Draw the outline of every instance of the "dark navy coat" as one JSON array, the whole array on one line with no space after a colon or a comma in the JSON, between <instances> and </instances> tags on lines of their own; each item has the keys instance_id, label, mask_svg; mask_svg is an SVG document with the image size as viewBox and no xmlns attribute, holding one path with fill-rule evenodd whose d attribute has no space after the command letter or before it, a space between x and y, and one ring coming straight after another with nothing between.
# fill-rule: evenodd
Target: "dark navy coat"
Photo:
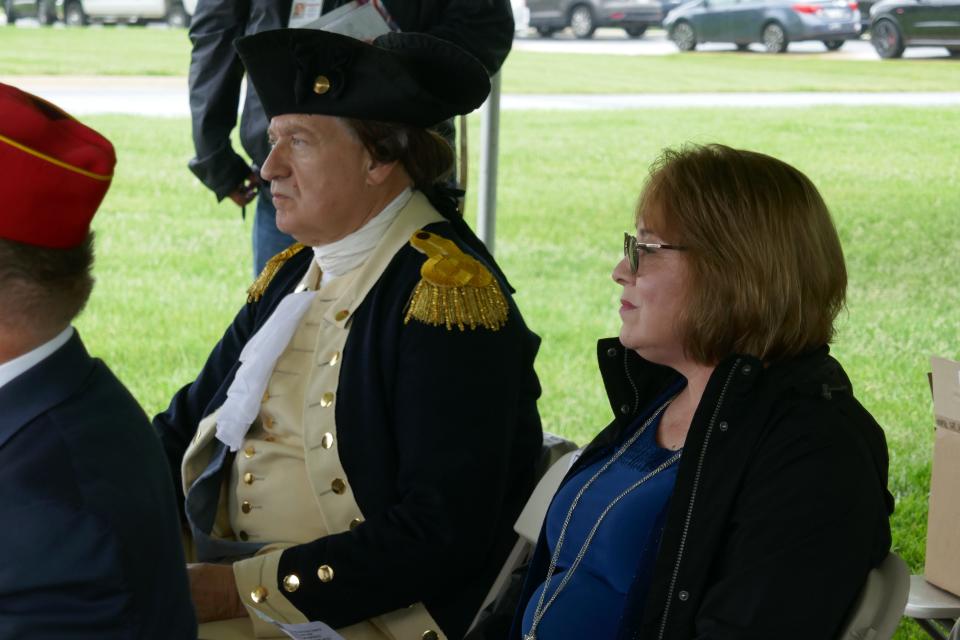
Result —
<instances>
[{"instance_id":1,"label":"dark navy coat","mask_svg":"<svg viewBox=\"0 0 960 640\"><path fill-rule=\"evenodd\" d=\"M336 579L324 584L315 579L285 596L310 619L318 619L338 628L421 601L450 638L462 637L514 540L512 525L529 494L543 436L535 402L541 390L532 365L540 339L528 330L504 282L500 284L509 302L509 321L499 331L435 327L413 320L404 324L404 311L426 258L407 244L398 252L354 314L343 353L335 410L341 461L366 522L353 529L285 550L274 588L280 591L282 577L289 573L312 577L322 563L336 567ZM238 365L238 357L246 341L263 325L281 299L298 285L314 255L303 249L281 268L260 300L243 306L195 381L177 392L168 410L154 419L173 471L177 471L200 420L221 406ZM425 228L458 243L462 250L472 254L448 222L439 222Z\"/></svg>"},{"instance_id":2,"label":"dark navy coat","mask_svg":"<svg viewBox=\"0 0 960 640\"><path fill-rule=\"evenodd\" d=\"M3 510L0 544L4 557L0 565L0 639L176 640L196 638L197 626L189 592L174 495L160 446L140 406L103 363L89 357L77 333L62 348L0 389L0 504Z\"/></svg>"}]
</instances>

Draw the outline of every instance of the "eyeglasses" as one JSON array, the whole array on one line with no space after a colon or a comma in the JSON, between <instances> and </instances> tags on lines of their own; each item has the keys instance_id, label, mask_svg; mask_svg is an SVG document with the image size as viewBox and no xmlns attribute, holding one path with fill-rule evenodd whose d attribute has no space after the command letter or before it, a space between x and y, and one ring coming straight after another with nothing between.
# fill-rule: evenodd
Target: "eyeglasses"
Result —
<instances>
[{"instance_id":1,"label":"eyeglasses","mask_svg":"<svg viewBox=\"0 0 960 640\"><path fill-rule=\"evenodd\" d=\"M627 259L632 273L636 274L638 269L641 257L641 249L644 255L654 254L658 249L681 250L687 250L684 246L661 243L655 243L639 242L636 237L625 232L623 249L624 255Z\"/></svg>"}]
</instances>

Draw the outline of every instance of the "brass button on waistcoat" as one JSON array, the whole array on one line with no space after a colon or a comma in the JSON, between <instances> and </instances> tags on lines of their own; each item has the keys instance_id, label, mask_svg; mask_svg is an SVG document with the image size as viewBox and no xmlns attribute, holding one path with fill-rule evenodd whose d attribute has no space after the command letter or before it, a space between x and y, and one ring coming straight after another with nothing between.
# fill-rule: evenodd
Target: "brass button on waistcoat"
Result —
<instances>
[{"instance_id":1,"label":"brass button on waistcoat","mask_svg":"<svg viewBox=\"0 0 960 640\"><path fill-rule=\"evenodd\" d=\"M337 478L332 481L331 486L332 491L336 494L339 495L343 494L346 490L346 482L339 478Z\"/></svg>"},{"instance_id":2,"label":"brass button on waistcoat","mask_svg":"<svg viewBox=\"0 0 960 640\"><path fill-rule=\"evenodd\" d=\"M269 416L265 416L262 422L265 429L273 429L275 422L273 418Z\"/></svg>"},{"instance_id":3,"label":"brass button on waistcoat","mask_svg":"<svg viewBox=\"0 0 960 640\"><path fill-rule=\"evenodd\" d=\"M256 451L254 446L252 445L247 445L244 449L244 456L247 458L251 458L255 455Z\"/></svg>"},{"instance_id":4,"label":"brass button on waistcoat","mask_svg":"<svg viewBox=\"0 0 960 640\"><path fill-rule=\"evenodd\" d=\"M348 318L351 313L347 310L339 310L335 315L335 320L339 322L344 320Z\"/></svg>"},{"instance_id":5,"label":"brass button on waistcoat","mask_svg":"<svg viewBox=\"0 0 960 640\"><path fill-rule=\"evenodd\" d=\"M439 636L436 631L432 630L425 630L421 636L421 640L438 640Z\"/></svg>"},{"instance_id":6,"label":"brass button on waistcoat","mask_svg":"<svg viewBox=\"0 0 960 640\"><path fill-rule=\"evenodd\" d=\"M326 392L321 396L320 405L323 407L327 407L331 406L335 398L334 393L330 392Z\"/></svg>"},{"instance_id":7,"label":"brass button on waistcoat","mask_svg":"<svg viewBox=\"0 0 960 640\"><path fill-rule=\"evenodd\" d=\"M331 366L336 366L339 361L340 357L340 351L333 351L327 363Z\"/></svg>"},{"instance_id":8,"label":"brass button on waistcoat","mask_svg":"<svg viewBox=\"0 0 960 640\"><path fill-rule=\"evenodd\" d=\"M349 524L349 529L352 530L356 528L358 526L363 522L363 519L359 517L352 519L350 523Z\"/></svg>"},{"instance_id":9,"label":"brass button on waistcoat","mask_svg":"<svg viewBox=\"0 0 960 640\"><path fill-rule=\"evenodd\" d=\"M246 531L241 530L238 534L238 538L239 537L241 541L246 541L250 538Z\"/></svg>"},{"instance_id":10,"label":"brass button on waistcoat","mask_svg":"<svg viewBox=\"0 0 960 640\"><path fill-rule=\"evenodd\" d=\"M250 502L248 501L243 501L241 505L241 510L244 514L248 514L252 510L252 506Z\"/></svg>"},{"instance_id":11,"label":"brass button on waistcoat","mask_svg":"<svg viewBox=\"0 0 960 640\"><path fill-rule=\"evenodd\" d=\"M291 593L297 591L300 585L300 581L299 577L295 574L290 574L285 576L283 580L283 584L284 590Z\"/></svg>"},{"instance_id":12,"label":"brass button on waistcoat","mask_svg":"<svg viewBox=\"0 0 960 640\"><path fill-rule=\"evenodd\" d=\"M248 485L252 484L254 482L255 478L253 474L249 472L245 472L243 476L243 482Z\"/></svg>"},{"instance_id":13,"label":"brass button on waistcoat","mask_svg":"<svg viewBox=\"0 0 960 640\"><path fill-rule=\"evenodd\" d=\"M333 580L334 576L334 570L328 565L321 565L317 571L317 575L321 582L327 583Z\"/></svg>"},{"instance_id":14,"label":"brass button on waistcoat","mask_svg":"<svg viewBox=\"0 0 960 640\"><path fill-rule=\"evenodd\" d=\"M273 442L277 439L272 435L267 435L264 437L264 441L269 442Z\"/></svg>"},{"instance_id":15,"label":"brass button on waistcoat","mask_svg":"<svg viewBox=\"0 0 960 640\"><path fill-rule=\"evenodd\" d=\"M251 599L254 603L261 603L266 601L268 596L268 592L266 588L261 585L252 590L250 595Z\"/></svg>"},{"instance_id":16,"label":"brass button on waistcoat","mask_svg":"<svg viewBox=\"0 0 960 640\"><path fill-rule=\"evenodd\" d=\"M321 441L321 447L324 449L330 449L333 445L334 441L334 437L332 433L327 432L322 436Z\"/></svg>"},{"instance_id":17,"label":"brass button on waistcoat","mask_svg":"<svg viewBox=\"0 0 960 640\"><path fill-rule=\"evenodd\" d=\"M262 397L262 403L266 403L270 398L270 395L268 391L265 391Z\"/></svg>"},{"instance_id":18,"label":"brass button on waistcoat","mask_svg":"<svg viewBox=\"0 0 960 640\"><path fill-rule=\"evenodd\" d=\"M318 95L322 95L329 91L331 84L329 78L326 76L321 74L316 77L313 87L313 91Z\"/></svg>"}]
</instances>

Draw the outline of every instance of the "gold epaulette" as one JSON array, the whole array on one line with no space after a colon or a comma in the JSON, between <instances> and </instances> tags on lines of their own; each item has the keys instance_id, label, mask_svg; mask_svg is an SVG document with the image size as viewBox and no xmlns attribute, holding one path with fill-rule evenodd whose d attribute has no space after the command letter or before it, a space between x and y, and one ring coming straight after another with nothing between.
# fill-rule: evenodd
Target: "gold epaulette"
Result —
<instances>
[{"instance_id":1,"label":"gold epaulette","mask_svg":"<svg viewBox=\"0 0 960 640\"><path fill-rule=\"evenodd\" d=\"M421 269L421 279L414 290L407 306L404 321L405 325L412 318L433 326L444 325L449 331L456 325L462 332L468 325L472 330L480 326L497 331L506 324L508 312L507 302L495 278L483 264L460 250L454 242L432 233L421 230L414 233L410 240L410 245L428 257Z\"/></svg>"},{"instance_id":2,"label":"gold epaulette","mask_svg":"<svg viewBox=\"0 0 960 640\"><path fill-rule=\"evenodd\" d=\"M286 261L303 249L304 245L296 243L270 258L257 278L247 291L247 302L251 303L259 300L276 274Z\"/></svg>"}]
</instances>

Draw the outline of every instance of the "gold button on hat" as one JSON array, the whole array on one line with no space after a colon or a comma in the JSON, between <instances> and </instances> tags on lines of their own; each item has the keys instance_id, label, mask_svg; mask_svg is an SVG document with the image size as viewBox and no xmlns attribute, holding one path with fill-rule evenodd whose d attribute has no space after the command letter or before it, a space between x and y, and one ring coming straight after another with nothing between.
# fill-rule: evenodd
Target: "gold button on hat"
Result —
<instances>
[{"instance_id":1,"label":"gold button on hat","mask_svg":"<svg viewBox=\"0 0 960 640\"><path fill-rule=\"evenodd\" d=\"M436 631L432 630L425 630L421 636L421 640L438 640L439 636Z\"/></svg>"},{"instance_id":2,"label":"gold button on hat","mask_svg":"<svg viewBox=\"0 0 960 640\"><path fill-rule=\"evenodd\" d=\"M313 90L315 94L321 95L325 94L331 88L331 84L329 78L324 75L318 75L315 79Z\"/></svg>"},{"instance_id":3,"label":"gold button on hat","mask_svg":"<svg viewBox=\"0 0 960 640\"><path fill-rule=\"evenodd\" d=\"M244 449L244 456L247 458L252 458L256 452L255 447L252 445L247 445Z\"/></svg>"},{"instance_id":4,"label":"gold button on hat","mask_svg":"<svg viewBox=\"0 0 960 640\"><path fill-rule=\"evenodd\" d=\"M346 485L345 481L339 478L335 478L331 484L331 488L334 493L339 495L344 493L346 490Z\"/></svg>"},{"instance_id":5,"label":"gold button on hat","mask_svg":"<svg viewBox=\"0 0 960 640\"><path fill-rule=\"evenodd\" d=\"M340 358L340 351L334 351L329 358L328 363L331 366L336 366Z\"/></svg>"},{"instance_id":6,"label":"gold button on hat","mask_svg":"<svg viewBox=\"0 0 960 640\"><path fill-rule=\"evenodd\" d=\"M334 441L334 437L332 433L328 432L324 433L321 439L321 445L323 449L330 449L333 445Z\"/></svg>"},{"instance_id":7,"label":"gold button on hat","mask_svg":"<svg viewBox=\"0 0 960 640\"><path fill-rule=\"evenodd\" d=\"M252 506L250 502L248 501L243 501L241 505L241 511L245 514L247 514L251 512Z\"/></svg>"},{"instance_id":8,"label":"gold button on hat","mask_svg":"<svg viewBox=\"0 0 960 640\"><path fill-rule=\"evenodd\" d=\"M253 483L255 479L254 475L250 472L246 472L243 476L243 481L244 483L249 485Z\"/></svg>"},{"instance_id":9,"label":"gold button on hat","mask_svg":"<svg viewBox=\"0 0 960 640\"><path fill-rule=\"evenodd\" d=\"M291 593L297 591L300 585L300 581L299 577L295 574L290 574L285 576L283 580L283 586L286 591Z\"/></svg>"},{"instance_id":10,"label":"gold button on hat","mask_svg":"<svg viewBox=\"0 0 960 640\"><path fill-rule=\"evenodd\" d=\"M323 407L329 407L333 402L335 397L332 392L325 392L322 396L319 404Z\"/></svg>"},{"instance_id":11,"label":"gold button on hat","mask_svg":"<svg viewBox=\"0 0 960 640\"><path fill-rule=\"evenodd\" d=\"M250 595L251 599L254 603L261 603L266 601L268 596L268 592L266 588L261 585L252 590Z\"/></svg>"},{"instance_id":12,"label":"gold button on hat","mask_svg":"<svg viewBox=\"0 0 960 640\"><path fill-rule=\"evenodd\" d=\"M349 524L349 529L352 530L356 528L358 526L363 522L363 519L359 517L352 519L350 523Z\"/></svg>"},{"instance_id":13,"label":"gold button on hat","mask_svg":"<svg viewBox=\"0 0 960 640\"><path fill-rule=\"evenodd\" d=\"M349 315L349 311L347 310L339 310L335 315L335 320L339 322L345 320Z\"/></svg>"},{"instance_id":14,"label":"gold button on hat","mask_svg":"<svg viewBox=\"0 0 960 640\"><path fill-rule=\"evenodd\" d=\"M333 580L334 576L334 570L330 566L325 564L320 566L317 571L317 575L321 582L327 583Z\"/></svg>"}]
</instances>

